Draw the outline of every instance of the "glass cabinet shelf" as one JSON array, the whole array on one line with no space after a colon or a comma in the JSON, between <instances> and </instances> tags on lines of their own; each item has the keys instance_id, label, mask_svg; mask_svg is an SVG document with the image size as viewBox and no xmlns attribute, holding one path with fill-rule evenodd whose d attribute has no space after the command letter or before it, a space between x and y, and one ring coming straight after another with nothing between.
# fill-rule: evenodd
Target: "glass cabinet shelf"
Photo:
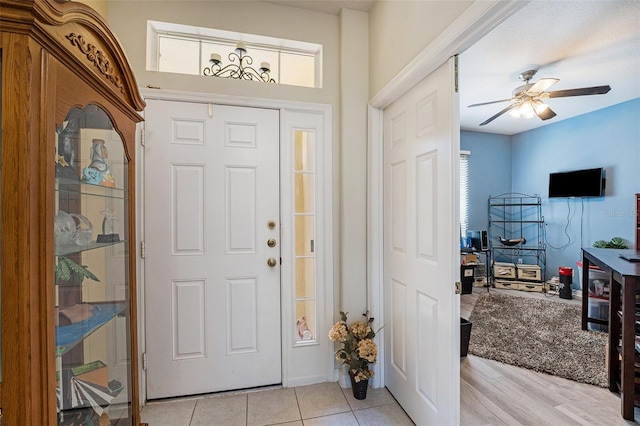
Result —
<instances>
[{"instance_id":1,"label":"glass cabinet shelf","mask_svg":"<svg viewBox=\"0 0 640 426\"><path fill-rule=\"evenodd\" d=\"M57 177L56 179L55 192L64 192L73 193L81 195L99 196L99 197L119 199L128 199L128 191L124 189L91 184L83 181Z\"/></svg>"},{"instance_id":2,"label":"glass cabinet shelf","mask_svg":"<svg viewBox=\"0 0 640 426\"><path fill-rule=\"evenodd\" d=\"M79 253L86 251L91 250L112 246L119 244L126 243L128 240L121 240L121 241L105 243L92 242L87 245L81 246L74 243L67 244L60 246L55 246L55 256L64 256L72 254Z\"/></svg>"}]
</instances>

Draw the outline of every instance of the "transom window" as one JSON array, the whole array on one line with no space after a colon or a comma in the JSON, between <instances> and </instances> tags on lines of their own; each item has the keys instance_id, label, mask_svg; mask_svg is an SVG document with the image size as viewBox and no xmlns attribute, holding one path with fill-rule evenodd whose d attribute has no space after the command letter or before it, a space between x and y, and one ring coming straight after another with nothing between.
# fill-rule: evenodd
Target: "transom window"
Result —
<instances>
[{"instance_id":1,"label":"transom window","mask_svg":"<svg viewBox=\"0 0 640 426\"><path fill-rule=\"evenodd\" d=\"M210 60L213 55L221 60L221 67L231 64L238 65L238 60L233 55L238 44L242 44L251 60L243 64L258 70L265 64L269 65L269 77L279 84L283 84L307 87L322 87L321 63L322 55L322 46L318 44L198 27L153 21L148 21L147 38L147 70L162 72L198 75L205 75L204 69L211 66Z\"/></svg>"}]
</instances>

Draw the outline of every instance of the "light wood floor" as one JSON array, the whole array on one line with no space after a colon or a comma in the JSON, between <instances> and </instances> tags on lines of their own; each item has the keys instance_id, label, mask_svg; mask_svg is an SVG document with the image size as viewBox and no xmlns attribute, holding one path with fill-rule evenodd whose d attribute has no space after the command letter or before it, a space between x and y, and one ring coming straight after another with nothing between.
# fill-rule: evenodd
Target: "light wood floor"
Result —
<instances>
[{"instance_id":1,"label":"light wood floor","mask_svg":"<svg viewBox=\"0 0 640 426\"><path fill-rule=\"evenodd\" d=\"M605 389L552 376L469 355L461 363L461 425L622 425L635 423L625 421L621 416L619 396ZM468 318L475 302L481 292L486 292L485 288L474 288L473 294L461 296L461 317ZM528 297L546 297L542 294L496 289L492 288L491 292L503 292L509 294ZM563 300L556 296L552 298L565 303L580 303L579 299ZM636 407L635 417L640 420L640 410Z\"/></svg>"}]
</instances>

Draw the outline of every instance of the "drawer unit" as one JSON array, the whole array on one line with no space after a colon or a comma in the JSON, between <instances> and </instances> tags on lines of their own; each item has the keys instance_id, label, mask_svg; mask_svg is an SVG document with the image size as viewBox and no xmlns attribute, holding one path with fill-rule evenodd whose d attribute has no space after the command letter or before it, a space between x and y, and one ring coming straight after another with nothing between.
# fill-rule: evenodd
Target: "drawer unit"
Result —
<instances>
[{"instance_id":1,"label":"drawer unit","mask_svg":"<svg viewBox=\"0 0 640 426\"><path fill-rule=\"evenodd\" d=\"M494 266L493 270L495 279L515 279L517 275L516 274L516 268L515 264L511 263L499 262L494 262Z\"/></svg>"},{"instance_id":2,"label":"drawer unit","mask_svg":"<svg viewBox=\"0 0 640 426\"><path fill-rule=\"evenodd\" d=\"M541 281L541 267L537 265L519 264L521 265L517 265L517 278L522 280Z\"/></svg>"},{"instance_id":3,"label":"drawer unit","mask_svg":"<svg viewBox=\"0 0 640 426\"><path fill-rule=\"evenodd\" d=\"M542 292L544 291L544 287L543 283L525 282L517 282L518 289L521 291L538 292Z\"/></svg>"},{"instance_id":4,"label":"drawer unit","mask_svg":"<svg viewBox=\"0 0 640 426\"><path fill-rule=\"evenodd\" d=\"M497 280L495 282L495 288L507 289L518 290L519 288L518 284L515 281Z\"/></svg>"},{"instance_id":5,"label":"drawer unit","mask_svg":"<svg viewBox=\"0 0 640 426\"><path fill-rule=\"evenodd\" d=\"M475 278L474 282L473 283L473 287L485 287L487 284L486 278Z\"/></svg>"}]
</instances>

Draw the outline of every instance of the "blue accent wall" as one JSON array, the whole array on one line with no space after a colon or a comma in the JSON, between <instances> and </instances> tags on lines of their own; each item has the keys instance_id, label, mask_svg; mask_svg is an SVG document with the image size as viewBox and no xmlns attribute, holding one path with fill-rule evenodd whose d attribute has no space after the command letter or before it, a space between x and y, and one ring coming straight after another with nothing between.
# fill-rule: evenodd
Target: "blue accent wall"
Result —
<instances>
[{"instance_id":1,"label":"blue accent wall","mask_svg":"<svg viewBox=\"0 0 640 426\"><path fill-rule=\"evenodd\" d=\"M542 199L542 212L546 225L547 255L547 278L557 275L559 265L574 267L574 284L577 284L578 274L576 263L581 257L581 247L591 247L596 240L608 240L616 236L622 237L630 247L634 248L635 193L640 193L640 98L511 136L461 131L461 149L471 151L469 166L471 178L470 229L479 228L486 229L488 225L487 210L487 196L505 192L516 192L541 195ZM548 173L602 167L606 169L606 189L604 198L548 198ZM509 161L511 167L503 167L503 161ZM510 169L508 178L504 169ZM505 190L506 181L511 185Z\"/></svg>"},{"instance_id":2,"label":"blue accent wall","mask_svg":"<svg viewBox=\"0 0 640 426\"><path fill-rule=\"evenodd\" d=\"M488 230L488 197L511 192L512 182L512 163L511 136L467 131L461 131L460 144L460 149L472 152L469 158L469 224L468 229L475 230Z\"/></svg>"}]
</instances>

